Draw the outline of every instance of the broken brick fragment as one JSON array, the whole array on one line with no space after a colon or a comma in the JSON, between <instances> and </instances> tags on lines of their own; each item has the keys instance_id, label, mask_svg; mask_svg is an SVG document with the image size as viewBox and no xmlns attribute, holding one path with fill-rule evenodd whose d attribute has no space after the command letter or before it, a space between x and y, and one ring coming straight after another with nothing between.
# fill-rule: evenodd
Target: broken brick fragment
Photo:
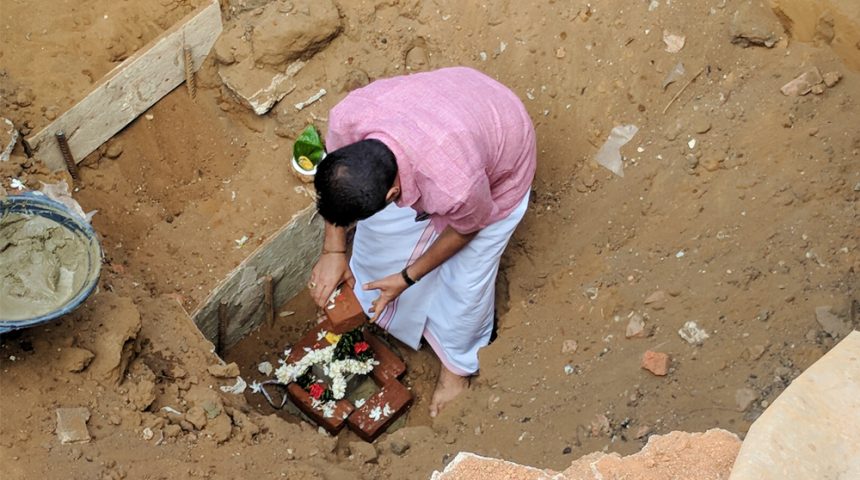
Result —
<instances>
[{"instance_id":1,"label":"broken brick fragment","mask_svg":"<svg viewBox=\"0 0 860 480\"><path fill-rule=\"evenodd\" d=\"M671 361L670 357L667 353L659 352L649 351L644 352L641 363L641 368L645 369L658 376L664 376L668 374L669 368Z\"/></svg>"}]
</instances>

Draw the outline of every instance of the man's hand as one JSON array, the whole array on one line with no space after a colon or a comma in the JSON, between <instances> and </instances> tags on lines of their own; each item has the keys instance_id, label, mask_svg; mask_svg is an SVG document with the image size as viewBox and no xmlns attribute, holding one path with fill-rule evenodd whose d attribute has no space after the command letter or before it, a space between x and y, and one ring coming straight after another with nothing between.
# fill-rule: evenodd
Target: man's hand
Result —
<instances>
[{"instance_id":1,"label":"man's hand","mask_svg":"<svg viewBox=\"0 0 860 480\"><path fill-rule=\"evenodd\" d=\"M400 273L396 273L388 276L382 279L368 283L363 286L364 290L380 290L380 295L377 299L373 301L369 312L374 315L369 322L375 323L388 304L392 302L402 294L408 286Z\"/></svg>"},{"instance_id":2,"label":"man's hand","mask_svg":"<svg viewBox=\"0 0 860 480\"><path fill-rule=\"evenodd\" d=\"M308 287L315 303L320 307L324 307L334 290L342 283L346 283L350 288L354 287L355 280L349 267L346 254L327 253L322 255L313 269Z\"/></svg>"}]
</instances>

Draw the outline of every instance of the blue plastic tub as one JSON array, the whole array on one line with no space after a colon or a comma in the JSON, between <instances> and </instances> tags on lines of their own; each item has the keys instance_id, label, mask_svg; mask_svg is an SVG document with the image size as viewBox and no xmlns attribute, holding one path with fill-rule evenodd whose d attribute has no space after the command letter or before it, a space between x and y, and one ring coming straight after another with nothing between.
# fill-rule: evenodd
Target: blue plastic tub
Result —
<instances>
[{"instance_id":1,"label":"blue plastic tub","mask_svg":"<svg viewBox=\"0 0 860 480\"><path fill-rule=\"evenodd\" d=\"M36 317L23 319L7 320L3 318L2 306L0 306L0 334L48 322L69 313L82 304L95 289L98 283L102 260L102 250L96 234L88 222L68 209L65 205L50 198L39 192L28 192L18 195L13 195L0 199L0 218L10 214L19 214L31 216L40 216L56 222L77 236L83 238L88 245L87 263L78 267L86 270L87 274L84 282L73 297L55 310Z\"/></svg>"}]
</instances>

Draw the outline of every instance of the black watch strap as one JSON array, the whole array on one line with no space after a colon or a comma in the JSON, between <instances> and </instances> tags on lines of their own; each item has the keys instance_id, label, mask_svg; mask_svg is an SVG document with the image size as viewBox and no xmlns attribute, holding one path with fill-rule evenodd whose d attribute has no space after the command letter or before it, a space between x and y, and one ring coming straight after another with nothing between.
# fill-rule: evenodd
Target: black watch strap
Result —
<instances>
[{"instance_id":1,"label":"black watch strap","mask_svg":"<svg viewBox=\"0 0 860 480\"><path fill-rule=\"evenodd\" d=\"M415 284L417 282L411 278L408 274L407 272L408 266L401 271L401 275L405 282L406 282L407 286L411 286Z\"/></svg>"}]
</instances>

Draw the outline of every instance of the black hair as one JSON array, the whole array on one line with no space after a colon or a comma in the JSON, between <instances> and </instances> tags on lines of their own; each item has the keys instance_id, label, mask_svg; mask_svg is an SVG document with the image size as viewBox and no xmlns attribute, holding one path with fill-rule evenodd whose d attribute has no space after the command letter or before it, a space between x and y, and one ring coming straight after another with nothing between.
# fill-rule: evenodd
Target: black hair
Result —
<instances>
[{"instance_id":1,"label":"black hair","mask_svg":"<svg viewBox=\"0 0 860 480\"><path fill-rule=\"evenodd\" d=\"M369 217L385 208L387 193L394 184L398 170L394 154L383 142L373 139L367 139L345 146L330 153L318 164L314 182L317 193L317 209L321 216L328 222L337 226L345 227Z\"/></svg>"}]
</instances>

